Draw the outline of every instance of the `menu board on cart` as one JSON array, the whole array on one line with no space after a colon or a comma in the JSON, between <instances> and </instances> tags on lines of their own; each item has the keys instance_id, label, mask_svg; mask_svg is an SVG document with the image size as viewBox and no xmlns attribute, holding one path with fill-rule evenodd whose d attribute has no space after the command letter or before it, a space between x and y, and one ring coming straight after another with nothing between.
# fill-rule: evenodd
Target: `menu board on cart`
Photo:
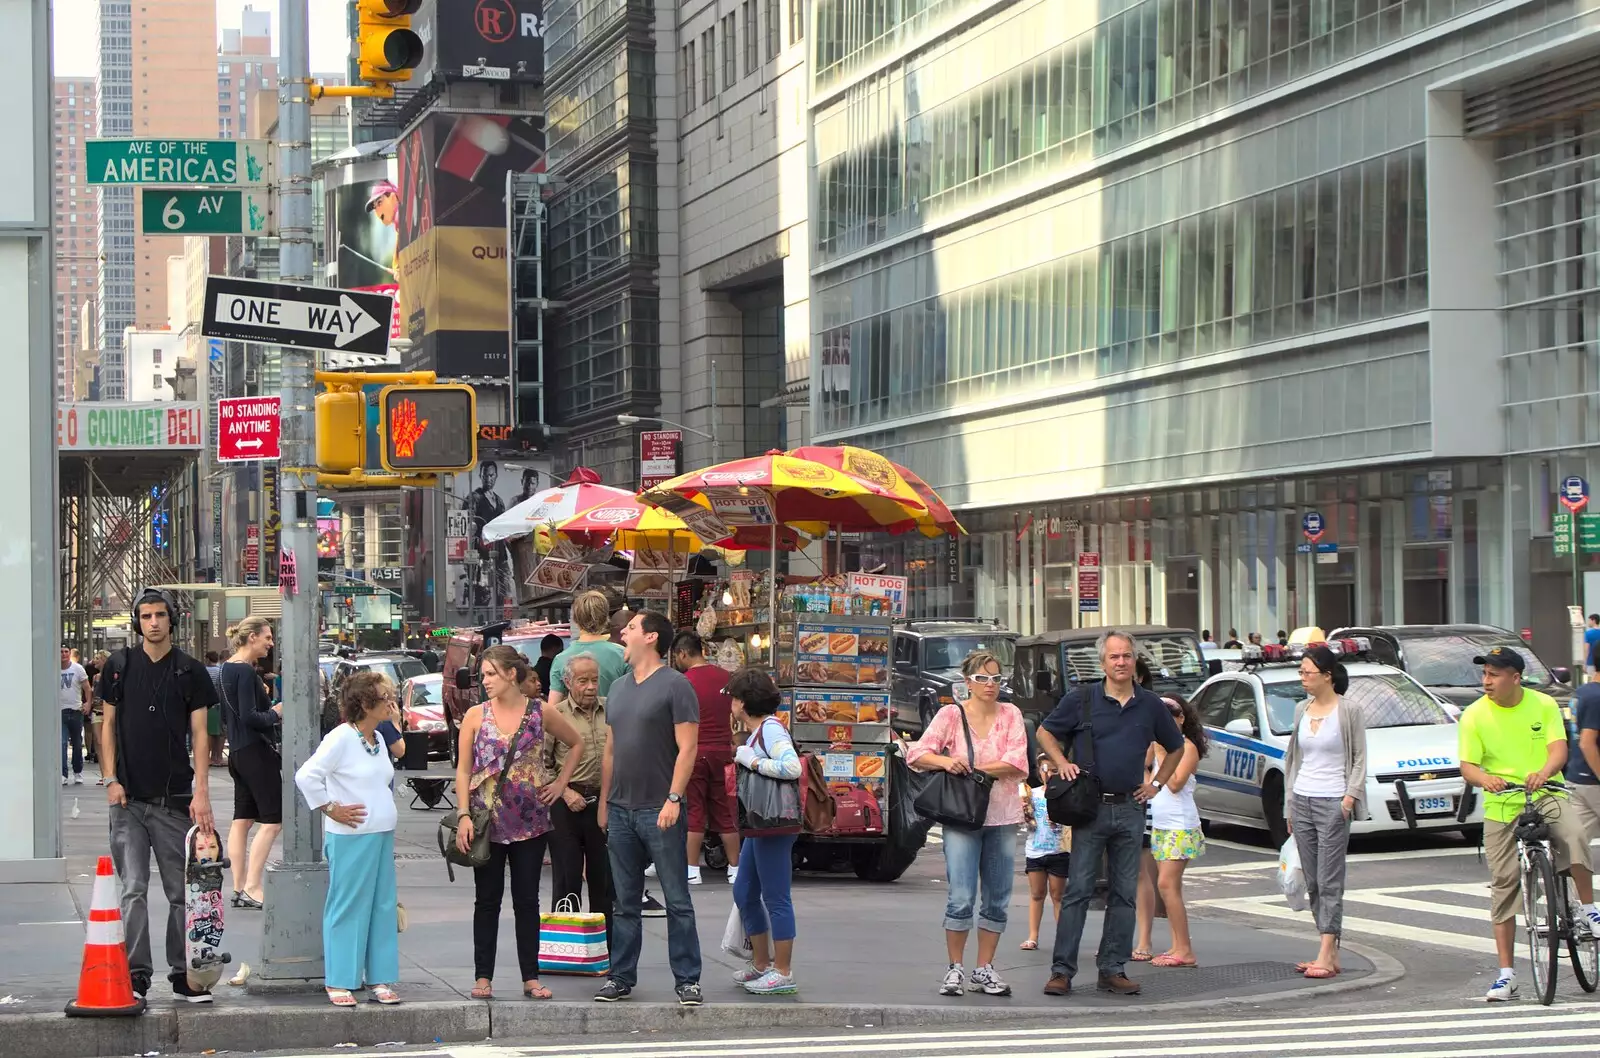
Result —
<instances>
[{"instance_id":1,"label":"menu board on cart","mask_svg":"<svg viewBox=\"0 0 1600 1058\"><path fill-rule=\"evenodd\" d=\"M795 619L793 652L794 664L792 682L797 686L837 686L886 687L888 679L889 630L886 626L844 617L811 619L799 614ZM780 648L786 645L780 636Z\"/></svg>"},{"instance_id":2,"label":"menu board on cart","mask_svg":"<svg viewBox=\"0 0 1600 1058\"><path fill-rule=\"evenodd\" d=\"M862 691L835 689L794 688L781 691L779 715L796 739L806 742L824 742L834 745L857 742L882 743L889 741L889 695L887 691Z\"/></svg>"}]
</instances>

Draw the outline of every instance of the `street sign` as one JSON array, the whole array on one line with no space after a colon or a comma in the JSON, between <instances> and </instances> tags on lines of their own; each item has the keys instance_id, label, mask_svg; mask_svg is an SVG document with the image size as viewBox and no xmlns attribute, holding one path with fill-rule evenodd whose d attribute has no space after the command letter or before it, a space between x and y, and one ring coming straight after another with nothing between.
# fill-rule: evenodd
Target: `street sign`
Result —
<instances>
[{"instance_id":1,"label":"street sign","mask_svg":"<svg viewBox=\"0 0 1600 1058\"><path fill-rule=\"evenodd\" d=\"M280 457L280 397L223 398L218 401L218 444L217 457L220 462L275 460Z\"/></svg>"},{"instance_id":2,"label":"street sign","mask_svg":"<svg viewBox=\"0 0 1600 1058\"><path fill-rule=\"evenodd\" d=\"M390 295L333 288L292 285L208 275L202 322L202 335L252 342L387 356L393 302Z\"/></svg>"},{"instance_id":3,"label":"street sign","mask_svg":"<svg viewBox=\"0 0 1600 1058\"><path fill-rule=\"evenodd\" d=\"M1101 582L1101 573L1100 554L1096 552L1081 552L1077 558L1077 572L1078 608L1080 613L1089 613L1098 612L1100 608Z\"/></svg>"},{"instance_id":4,"label":"street sign","mask_svg":"<svg viewBox=\"0 0 1600 1058\"><path fill-rule=\"evenodd\" d=\"M639 438L641 481L641 492L678 475L677 460L682 441L682 432L677 430L641 431Z\"/></svg>"},{"instance_id":5,"label":"street sign","mask_svg":"<svg viewBox=\"0 0 1600 1058\"><path fill-rule=\"evenodd\" d=\"M1315 542L1325 533L1325 522L1321 513L1317 511L1308 511L1302 517L1302 531L1307 540Z\"/></svg>"},{"instance_id":6,"label":"street sign","mask_svg":"<svg viewBox=\"0 0 1600 1058\"><path fill-rule=\"evenodd\" d=\"M147 187L141 189L142 213L141 232L146 235L244 235L267 236L275 233L271 209L271 196L267 189L216 189Z\"/></svg>"},{"instance_id":7,"label":"street sign","mask_svg":"<svg viewBox=\"0 0 1600 1058\"><path fill-rule=\"evenodd\" d=\"M85 140L86 182L91 185L184 185L233 186L267 185L273 182L273 150L268 140L96 139Z\"/></svg>"},{"instance_id":8,"label":"street sign","mask_svg":"<svg viewBox=\"0 0 1600 1058\"><path fill-rule=\"evenodd\" d=\"M1563 480L1559 495L1560 503L1570 511L1576 512L1583 509L1589 502L1589 486L1585 479L1576 475L1570 475Z\"/></svg>"},{"instance_id":9,"label":"street sign","mask_svg":"<svg viewBox=\"0 0 1600 1058\"><path fill-rule=\"evenodd\" d=\"M1296 552L1302 554L1330 554L1337 555L1339 546L1336 542L1307 542L1296 545Z\"/></svg>"},{"instance_id":10,"label":"street sign","mask_svg":"<svg viewBox=\"0 0 1600 1058\"><path fill-rule=\"evenodd\" d=\"M1577 516L1578 547L1582 552L1593 552L1600 551L1600 514L1582 513Z\"/></svg>"}]
</instances>

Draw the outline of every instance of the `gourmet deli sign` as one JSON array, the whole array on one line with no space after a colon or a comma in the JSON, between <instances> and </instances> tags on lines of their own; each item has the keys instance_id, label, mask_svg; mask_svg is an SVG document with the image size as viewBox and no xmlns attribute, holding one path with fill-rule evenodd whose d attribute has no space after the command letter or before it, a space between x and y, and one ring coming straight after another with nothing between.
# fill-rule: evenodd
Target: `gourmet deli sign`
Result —
<instances>
[{"instance_id":1,"label":"gourmet deli sign","mask_svg":"<svg viewBox=\"0 0 1600 1058\"><path fill-rule=\"evenodd\" d=\"M191 402L88 402L60 404L58 408L58 447L65 451L161 450L190 450L203 448L204 412L200 404Z\"/></svg>"}]
</instances>

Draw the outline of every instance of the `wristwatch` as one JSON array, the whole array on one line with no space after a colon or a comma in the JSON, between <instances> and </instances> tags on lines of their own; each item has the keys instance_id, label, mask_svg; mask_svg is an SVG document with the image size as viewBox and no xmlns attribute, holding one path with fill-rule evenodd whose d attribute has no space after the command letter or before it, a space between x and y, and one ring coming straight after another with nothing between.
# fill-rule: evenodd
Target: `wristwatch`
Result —
<instances>
[{"instance_id":1,"label":"wristwatch","mask_svg":"<svg viewBox=\"0 0 1600 1058\"><path fill-rule=\"evenodd\" d=\"M667 799L668 803L681 804L683 800L683 796L675 792L669 792Z\"/></svg>"}]
</instances>

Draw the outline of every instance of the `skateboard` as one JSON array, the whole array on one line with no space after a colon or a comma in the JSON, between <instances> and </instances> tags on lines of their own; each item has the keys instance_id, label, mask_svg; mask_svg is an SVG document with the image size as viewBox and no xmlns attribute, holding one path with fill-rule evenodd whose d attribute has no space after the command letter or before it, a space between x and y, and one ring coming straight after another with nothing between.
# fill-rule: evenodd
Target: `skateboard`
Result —
<instances>
[{"instance_id":1,"label":"skateboard","mask_svg":"<svg viewBox=\"0 0 1600 1058\"><path fill-rule=\"evenodd\" d=\"M216 833L201 835L198 827L191 827L185 838L185 929L187 974L188 986L193 989L210 990L221 977L223 966L232 960L230 955L220 950L224 923L222 870L230 864L222 855Z\"/></svg>"}]
</instances>

